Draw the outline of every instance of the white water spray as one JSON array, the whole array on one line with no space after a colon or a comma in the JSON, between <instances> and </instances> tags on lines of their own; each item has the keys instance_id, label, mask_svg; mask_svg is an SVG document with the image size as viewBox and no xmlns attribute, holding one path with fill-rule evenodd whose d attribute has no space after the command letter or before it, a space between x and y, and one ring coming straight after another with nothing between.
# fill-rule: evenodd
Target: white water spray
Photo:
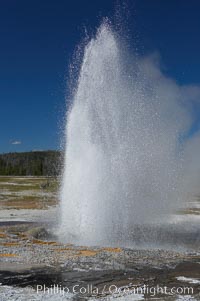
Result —
<instances>
[{"instance_id":1,"label":"white water spray","mask_svg":"<svg viewBox=\"0 0 200 301\"><path fill-rule=\"evenodd\" d=\"M112 242L124 242L131 239L131 233L135 226L155 222L179 207L184 195L180 192L179 178L182 168L182 157L180 149L180 138L188 126L189 119L181 103L181 95L179 87L171 80L163 76L152 59L141 59L136 56L130 57L119 36L107 24L103 24L99 29L95 38L91 40L85 48L83 60L76 89L73 98L73 105L67 117L65 164L61 195L61 218L60 235L62 240L88 244L108 244Z\"/></svg>"}]
</instances>

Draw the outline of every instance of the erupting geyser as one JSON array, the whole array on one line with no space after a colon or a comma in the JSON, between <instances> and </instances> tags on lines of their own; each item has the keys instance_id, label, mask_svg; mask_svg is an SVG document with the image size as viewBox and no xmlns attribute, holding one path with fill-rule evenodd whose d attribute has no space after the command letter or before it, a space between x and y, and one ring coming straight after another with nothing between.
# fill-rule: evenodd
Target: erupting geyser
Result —
<instances>
[{"instance_id":1,"label":"erupting geyser","mask_svg":"<svg viewBox=\"0 0 200 301\"><path fill-rule=\"evenodd\" d=\"M131 239L131 232L136 225L146 224L158 221L178 207L184 196L179 191L180 185L179 177L182 169L182 154L180 144L180 138L188 126L188 118L185 110L181 102L181 94L177 85L161 73L153 58L140 58L136 55L130 55L119 34L114 31L110 25L104 23L99 29L96 35L86 46L77 84L73 97L72 107L67 116L65 164L61 194L61 216L60 237L66 241L88 244L104 244L112 242L121 242Z\"/></svg>"}]
</instances>

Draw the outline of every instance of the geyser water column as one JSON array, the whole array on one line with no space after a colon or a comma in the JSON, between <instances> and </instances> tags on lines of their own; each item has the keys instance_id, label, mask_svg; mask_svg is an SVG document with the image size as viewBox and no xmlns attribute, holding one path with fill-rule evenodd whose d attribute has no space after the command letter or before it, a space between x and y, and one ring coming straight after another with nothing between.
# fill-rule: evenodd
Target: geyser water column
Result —
<instances>
[{"instance_id":1,"label":"geyser water column","mask_svg":"<svg viewBox=\"0 0 200 301\"><path fill-rule=\"evenodd\" d=\"M60 236L62 240L76 243L97 244L124 243L131 238L131 233L135 225L148 224L165 215L178 206L181 196L177 188L181 158L179 150L179 138L185 128L185 112L179 103L179 93L175 84L170 80L165 78L150 59L141 59L136 56L130 56L122 39L109 25L104 23L98 30L96 36L86 45L77 85L73 97L73 103L71 109L67 114L65 162L61 193L61 215Z\"/></svg>"}]
</instances>

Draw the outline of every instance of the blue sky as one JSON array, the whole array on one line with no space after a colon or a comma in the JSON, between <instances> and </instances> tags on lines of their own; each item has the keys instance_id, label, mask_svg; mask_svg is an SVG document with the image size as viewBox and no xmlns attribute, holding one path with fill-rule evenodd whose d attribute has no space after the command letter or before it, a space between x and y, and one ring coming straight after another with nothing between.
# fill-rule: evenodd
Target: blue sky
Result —
<instances>
[{"instance_id":1,"label":"blue sky","mask_svg":"<svg viewBox=\"0 0 200 301\"><path fill-rule=\"evenodd\" d=\"M60 144L60 129L65 111L65 97L67 93L67 87L66 80L68 72L68 68L74 49L84 37L85 28L92 34L104 16L113 17L117 1L107 0L28 0L2 0L0 6L0 34L1 38L0 57L0 96L1 112L0 125L0 152L23 151L38 149L58 149ZM180 85L200 83L200 0L170 0L166 1L156 0L126 0L129 13L128 23L130 38L130 43L136 38L140 54L147 54L157 50L161 54L163 68L165 73L176 80Z\"/></svg>"}]
</instances>

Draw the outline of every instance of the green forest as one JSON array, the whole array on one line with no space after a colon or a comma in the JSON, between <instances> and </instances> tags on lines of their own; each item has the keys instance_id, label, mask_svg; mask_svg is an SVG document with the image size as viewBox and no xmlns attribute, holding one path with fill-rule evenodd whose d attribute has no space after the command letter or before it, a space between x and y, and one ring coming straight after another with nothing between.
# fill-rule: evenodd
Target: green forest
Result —
<instances>
[{"instance_id":1,"label":"green forest","mask_svg":"<svg viewBox=\"0 0 200 301\"><path fill-rule=\"evenodd\" d=\"M60 174L62 162L62 153L58 151L48 150L50 151L36 151L16 153L10 153L0 154L0 175L7 176L56 176Z\"/></svg>"}]
</instances>

